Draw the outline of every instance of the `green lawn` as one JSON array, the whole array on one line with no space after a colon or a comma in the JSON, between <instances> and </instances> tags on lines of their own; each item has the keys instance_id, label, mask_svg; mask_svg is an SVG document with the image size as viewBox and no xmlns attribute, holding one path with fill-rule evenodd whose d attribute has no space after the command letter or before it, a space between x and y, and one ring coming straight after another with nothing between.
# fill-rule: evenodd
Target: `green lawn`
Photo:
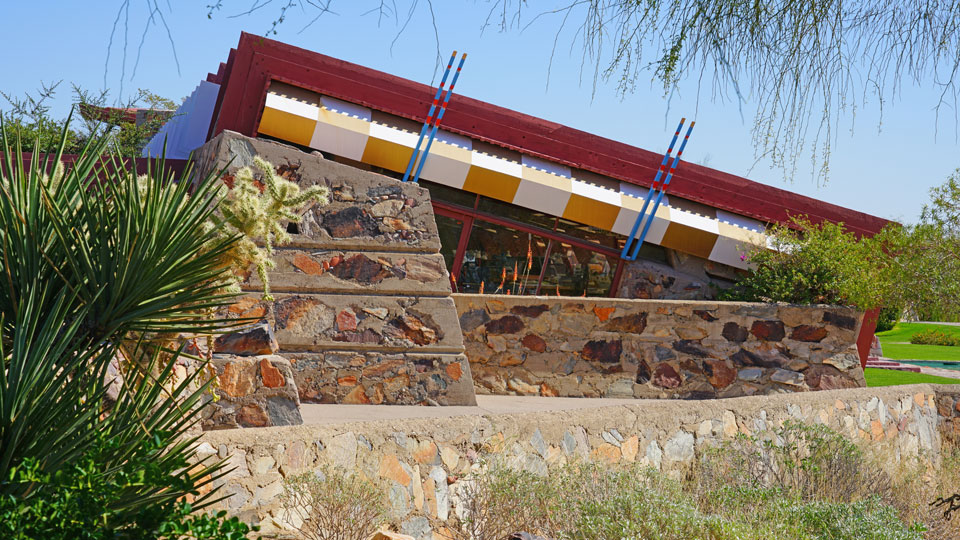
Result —
<instances>
[{"instance_id":1,"label":"green lawn","mask_svg":"<svg viewBox=\"0 0 960 540\"><path fill-rule=\"evenodd\" d=\"M951 334L960 335L960 326L913 323L898 323L891 331L876 333L882 344L884 357L899 360L935 360L960 361L960 347L929 345L913 345L908 342L915 333L925 330L933 329Z\"/></svg>"},{"instance_id":2,"label":"green lawn","mask_svg":"<svg viewBox=\"0 0 960 540\"><path fill-rule=\"evenodd\" d=\"M960 326L930 324L916 323L902 323L897 324L892 330L876 333L882 343L891 342L909 342L911 337L916 333L924 330L933 329L950 334L960 335Z\"/></svg>"},{"instance_id":3,"label":"green lawn","mask_svg":"<svg viewBox=\"0 0 960 540\"><path fill-rule=\"evenodd\" d=\"M919 373L892 370L876 368L865 368L865 376L868 387L874 387L900 385L925 383L936 384L960 384L960 379L955 379L935 376Z\"/></svg>"}]
</instances>

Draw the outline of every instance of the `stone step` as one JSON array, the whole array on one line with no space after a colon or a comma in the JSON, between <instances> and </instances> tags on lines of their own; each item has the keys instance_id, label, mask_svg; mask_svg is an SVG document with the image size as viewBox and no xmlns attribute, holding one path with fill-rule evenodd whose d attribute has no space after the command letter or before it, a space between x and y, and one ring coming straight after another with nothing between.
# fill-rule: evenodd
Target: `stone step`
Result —
<instances>
[{"instance_id":1,"label":"stone step","mask_svg":"<svg viewBox=\"0 0 960 540\"><path fill-rule=\"evenodd\" d=\"M273 329L281 351L318 351L342 349L447 353L459 354L463 352L463 341L453 300L447 297L373 296L349 294L340 295L275 293L273 302L263 301L259 295L246 295L225 311L229 317L254 317L268 322Z\"/></svg>"},{"instance_id":2,"label":"stone step","mask_svg":"<svg viewBox=\"0 0 960 540\"><path fill-rule=\"evenodd\" d=\"M439 253L425 254L421 253L365 252L334 250L307 250L294 248L274 249L273 259L276 263L276 268L268 273L271 291L278 292L320 293L359 293L367 295L449 296L451 292L449 277L443 257ZM263 284L256 272L252 272L242 286L246 290L254 292L263 290Z\"/></svg>"},{"instance_id":3,"label":"stone step","mask_svg":"<svg viewBox=\"0 0 960 540\"><path fill-rule=\"evenodd\" d=\"M381 404L402 405L476 405L473 382L466 356L462 354L403 354L372 352L359 353L341 350L318 353L282 353L290 360L301 403Z\"/></svg>"}]
</instances>

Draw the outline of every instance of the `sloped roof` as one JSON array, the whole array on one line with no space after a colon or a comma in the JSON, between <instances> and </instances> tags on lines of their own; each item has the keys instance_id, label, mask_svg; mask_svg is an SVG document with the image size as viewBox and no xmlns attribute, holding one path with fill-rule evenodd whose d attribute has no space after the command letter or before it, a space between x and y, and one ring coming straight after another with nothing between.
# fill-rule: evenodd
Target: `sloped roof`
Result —
<instances>
[{"instance_id":1,"label":"sloped roof","mask_svg":"<svg viewBox=\"0 0 960 540\"><path fill-rule=\"evenodd\" d=\"M228 61L206 79L221 85L209 136L227 129L254 136L269 84L273 79L415 121L422 122L436 89L426 85L252 34L242 33L237 48L231 50ZM645 187L650 187L663 155L468 97L457 93L449 104L442 126L446 130L509 149ZM790 216L806 215L814 221L842 222L858 234L874 234L890 222L881 218L692 163L684 163L674 176L667 193L720 209L772 223L788 223Z\"/></svg>"}]
</instances>

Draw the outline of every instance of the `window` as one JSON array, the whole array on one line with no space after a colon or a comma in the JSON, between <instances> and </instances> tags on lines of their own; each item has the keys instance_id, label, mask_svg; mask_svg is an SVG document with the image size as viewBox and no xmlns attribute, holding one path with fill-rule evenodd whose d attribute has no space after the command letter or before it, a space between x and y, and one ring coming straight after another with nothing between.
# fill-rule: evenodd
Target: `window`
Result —
<instances>
[{"instance_id":1,"label":"window","mask_svg":"<svg viewBox=\"0 0 960 540\"><path fill-rule=\"evenodd\" d=\"M477 219L473 225L463 258L458 279L458 291L463 292L494 294L535 294L549 242L542 236Z\"/></svg>"},{"instance_id":2,"label":"window","mask_svg":"<svg viewBox=\"0 0 960 540\"><path fill-rule=\"evenodd\" d=\"M568 296L609 296L619 259L615 257L562 242L554 242L551 248L541 284L541 294Z\"/></svg>"}]
</instances>

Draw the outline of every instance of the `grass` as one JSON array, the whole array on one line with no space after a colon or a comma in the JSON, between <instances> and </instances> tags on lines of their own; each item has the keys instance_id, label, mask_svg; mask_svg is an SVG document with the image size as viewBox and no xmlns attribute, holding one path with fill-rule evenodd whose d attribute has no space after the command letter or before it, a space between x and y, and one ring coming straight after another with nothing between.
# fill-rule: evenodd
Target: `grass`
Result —
<instances>
[{"instance_id":1,"label":"grass","mask_svg":"<svg viewBox=\"0 0 960 540\"><path fill-rule=\"evenodd\" d=\"M909 343L912 336L916 333L926 330L932 329L960 336L960 326L956 326L916 323L898 323L891 331L876 333L882 344L884 357L897 360L927 360L960 361L960 347L929 345L914 345Z\"/></svg>"},{"instance_id":2,"label":"grass","mask_svg":"<svg viewBox=\"0 0 960 540\"><path fill-rule=\"evenodd\" d=\"M900 322L891 330L877 333L878 337L884 345L888 342L909 342L912 336L920 331L932 329L950 334L954 334L960 336L960 326L945 325L918 323L912 323Z\"/></svg>"},{"instance_id":3,"label":"grass","mask_svg":"<svg viewBox=\"0 0 960 540\"><path fill-rule=\"evenodd\" d=\"M901 371L877 368L865 368L865 376L868 387L875 387L901 385L926 383L933 384L960 384L960 379L955 379L905 371Z\"/></svg>"}]
</instances>

